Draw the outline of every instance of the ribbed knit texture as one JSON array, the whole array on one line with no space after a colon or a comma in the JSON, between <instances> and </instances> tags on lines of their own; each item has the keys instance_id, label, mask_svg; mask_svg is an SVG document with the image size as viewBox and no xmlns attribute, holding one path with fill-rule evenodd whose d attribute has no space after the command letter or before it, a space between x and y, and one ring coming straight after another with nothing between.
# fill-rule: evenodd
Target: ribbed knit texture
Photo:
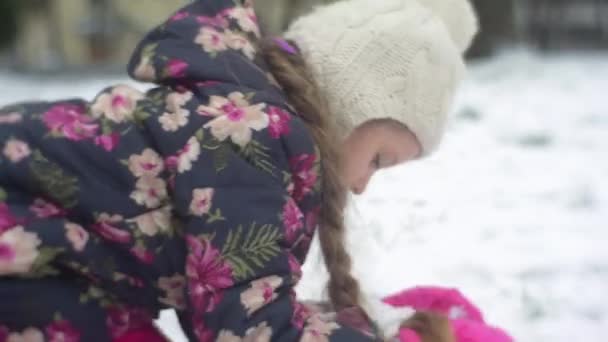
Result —
<instances>
[{"instance_id":1,"label":"ribbed knit texture","mask_svg":"<svg viewBox=\"0 0 608 342\"><path fill-rule=\"evenodd\" d=\"M437 149L445 130L446 118L457 85L463 76L465 68L462 55L469 45L477 29L477 20L471 7L467 0L430 0L426 6L415 0L348 0L315 9L312 13L295 21L285 34L286 38L294 40L300 48L330 106L332 117L344 139L355 127L373 118L391 118L403 123L416 135L423 148L423 157ZM450 14L459 16L451 19Z\"/></svg>"}]
</instances>

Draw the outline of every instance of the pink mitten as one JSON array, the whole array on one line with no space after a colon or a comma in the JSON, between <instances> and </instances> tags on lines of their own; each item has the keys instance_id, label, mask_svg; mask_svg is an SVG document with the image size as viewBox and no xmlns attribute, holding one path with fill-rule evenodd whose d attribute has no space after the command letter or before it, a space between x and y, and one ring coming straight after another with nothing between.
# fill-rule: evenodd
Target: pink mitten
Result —
<instances>
[{"instance_id":1,"label":"pink mitten","mask_svg":"<svg viewBox=\"0 0 608 342\"><path fill-rule=\"evenodd\" d=\"M386 303L396 307L411 307L417 310L429 311L445 315L450 319L450 323L457 342L513 342L513 339L501 329L487 325L484 321L480 310L474 305L456 289L443 288L439 287L415 287L383 299ZM399 338L401 342L421 342L419 336L411 329L404 328L400 330Z\"/></svg>"},{"instance_id":2,"label":"pink mitten","mask_svg":"<svg viewBox=\"0 0 608 342\"><path fill-rule=\"evenodd\" d=\"M423 287L422 286L409 289L383 299L386 303L397 307L404 306L409 306L419 310L429 311L442 314L447 316L451 319L465 319L484 323L484 320L481 311L474 305L456 289L429 286Z\"/></svg>"}]
</instances>

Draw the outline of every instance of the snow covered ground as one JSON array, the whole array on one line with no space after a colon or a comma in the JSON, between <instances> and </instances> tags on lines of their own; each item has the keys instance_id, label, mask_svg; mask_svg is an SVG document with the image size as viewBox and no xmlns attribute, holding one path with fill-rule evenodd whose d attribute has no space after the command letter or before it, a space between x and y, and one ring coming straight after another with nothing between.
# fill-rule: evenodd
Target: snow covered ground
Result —
<instances>
[{"instance_id":1,"label":"snow covered ground","mask_svg":"<svg viewBox=\"0 0 608 342\"><path fill-rule=\"evenodd\" d=\"M365 290L379 294L389 294L409 286L428 284L457 287L482 307L488 321L509 330L517 341L604 342L608 324L608 99L608 54L594 53L541 56L528 51L510 51L490 60L473 64L469 76L458 95L449 130L441 150L429 159L382 172L372 182L366 194L354 200L350 241L357 273ZM53 99L76 95L91 98L101 87L124 79L108 76L64 77L57 79L23 76L0 71L0 103L36 98ZM320 298L325 278L318 255L318 246L313 246L312 254L305 266L305 276L298 290L303 298ZM158 322L176 341L184 341L171 313L166 311Z\"/></svg>"}]
</instances>

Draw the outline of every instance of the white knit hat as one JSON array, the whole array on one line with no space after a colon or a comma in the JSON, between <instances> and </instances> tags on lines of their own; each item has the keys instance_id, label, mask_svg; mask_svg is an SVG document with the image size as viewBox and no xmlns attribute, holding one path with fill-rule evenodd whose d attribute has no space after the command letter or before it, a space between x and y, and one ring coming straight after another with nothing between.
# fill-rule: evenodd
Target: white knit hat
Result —
<instances>
[{"instance_id":1,"label":"white knit hat","mask_svg":"<svg viewBox=\"0 0 608 342\"><path fill-rule=\"evenodd\" d=\"M312 13L298 19L288 28L285 37L296 42L328 102L332 115L344 138L356 127L366 121L379 118L392 118L406 125L417 137L423 148L423 157L437 149L445 130L446 118L456 87L463 76L465 68L462 55L468 48L477 30L477 18L468 0L347 0L314 9Z\"/></svg>"}]
</instances>

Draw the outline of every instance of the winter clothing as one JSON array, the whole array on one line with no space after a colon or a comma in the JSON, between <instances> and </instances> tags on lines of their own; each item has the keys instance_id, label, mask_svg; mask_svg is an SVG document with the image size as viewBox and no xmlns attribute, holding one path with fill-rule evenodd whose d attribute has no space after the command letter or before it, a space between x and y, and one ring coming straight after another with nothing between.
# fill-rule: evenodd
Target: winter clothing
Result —
<instances>
[{"instance_id":1,"label":"winter clothing","mask_svg":"<svg viewBox=\"0 0 608 342\"><path fill-rule=\"evenodd\" d=\"M308 15L297 19L284 35L298 44L330 107L335 123L346 136L358 125L375 118L392 118L406 125L417 137L423 149L422 157L430 154L440 143L445 127L447 113L457 85L463 76L464 66L462 54L468 47L477 30L476 17L468 0L429 0L427 6L427 0L347 0L319 8Z\"/></svg>"},{"instance_id":2,"label":"winter clothing","mask_svg":"<svg viewBox=\"0 0 608 342\"><path fill-rule=\"evenodd\" d=\"M407 308L412 308L419 311L429 311L445 315L450 318L450 323L453 331L456 337L456 342L510 342L514 341L508 334L499 328L493 327L486 324L479 309L473 304L457 290L453 289L437 287L417 287L405 290L397 294L390 296L385 299L386 303L396 307ZM402 342L419 342L421 341L417 334L411 329L401 329L399 337Z\"/></svg>"},{"instance_id":3,"label":"winter clothing","mask_svg":"<svg viewBox=\"0 0 608 342\"><path fill-rule=\"evenodd\" d=\"M321 319L295 300L294 286L300 278L300 269L315 229L320 202L319 157L308 129L288 104L284 93L273 82L264 63L256 57L255 42L260 35L251 3L232 0L198 0L183 8L142 40L129 63L129 73L138 80L156 82L158 86L144 93L122 84L105 89L90 103L80 99L18 104L0 109L0 317L0 342L10 336L53 340L57 335L70 341L108 341L144 331L162 308L175 308L191 341L236 341L246 338L264 341L292 341L323 337L330 341L370 341L374 339L354 329Z\"/></svg>"}]
</instances>

